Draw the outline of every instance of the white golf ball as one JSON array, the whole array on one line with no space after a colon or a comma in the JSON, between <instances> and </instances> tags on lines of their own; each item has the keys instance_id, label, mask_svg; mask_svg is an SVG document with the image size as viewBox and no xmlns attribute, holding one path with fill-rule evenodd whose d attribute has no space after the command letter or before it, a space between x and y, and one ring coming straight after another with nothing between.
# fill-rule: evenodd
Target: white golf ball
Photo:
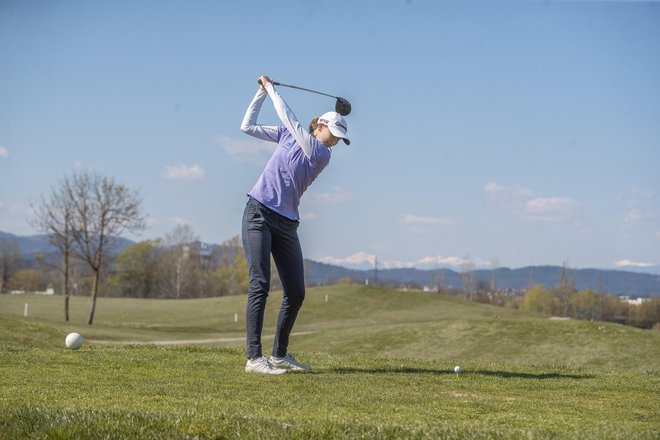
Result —
<instances>
[{"instance_id":1,"label":"white golf ball","mask_svg":"<svg viewBox=\"0 0 660 440\"><path fill-rule=\"evenodd\" d=\"M460 366L456 365L458 366L455 366L454 371L456 373L460 373L462 371Z\"/></svg>"},{"instance_id":2,"label":"white golf ball","mask_svg":"<svg viewBox=\"0 0 660 440\"><path fill-rule=\"evenodd\" d=\"M80 334L76 333L71 333L66 336L65 343L66 347L73 350L77 350L79 348L83 345L83 338Z\"/></svg>"}]
</instances>

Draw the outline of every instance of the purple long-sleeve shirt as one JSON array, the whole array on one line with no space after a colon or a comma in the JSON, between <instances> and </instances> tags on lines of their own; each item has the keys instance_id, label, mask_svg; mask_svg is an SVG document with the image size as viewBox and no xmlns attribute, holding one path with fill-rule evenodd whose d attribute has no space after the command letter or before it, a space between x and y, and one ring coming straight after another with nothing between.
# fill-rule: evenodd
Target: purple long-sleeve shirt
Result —
<instances>
[{"instance_id":1,"label":"purple long-sleeve shirt","mask_svg":"<svg viewBox=\"0 0 660 440\"><path fill-rule=\"evenodd\" d=\"M299 221L300 217L298 209L303 193L329 163L331 156L331 149L315 138L303 128L294 115L272 85L268 84L266 88L274 104L276 111L285 126L264 126L256 124L258 114L267 92L259 91L252 100L241 125L241 130L257 138L278 143L277 147L255 185L248 194L270 209L290 219Z\"/></svg>"}]
</instances>

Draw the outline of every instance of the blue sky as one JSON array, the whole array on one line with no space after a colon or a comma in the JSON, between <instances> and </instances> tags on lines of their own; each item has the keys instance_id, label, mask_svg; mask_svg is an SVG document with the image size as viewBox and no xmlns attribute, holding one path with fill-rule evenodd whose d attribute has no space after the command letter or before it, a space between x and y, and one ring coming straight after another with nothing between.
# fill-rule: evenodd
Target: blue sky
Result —
<instances>
[{"instance_id":1,"label":"blue sky","mask_svg":"<svg viewBox=\"0 0 660 440\"><path fill-rule=\"evenodd\" d=\"M354 108L348 118L351 146L337 145L330 165L302 198L300 235L306 258L341 263L376 257L383 264L459 263L468 258L483 266L569 265L573 267L624 268L660 266L660 2L471 1L169 1L2 1L0 12L0 230L21 235L37 233L29 227L30 205L59 179L78 169L96 170L142 192L149 226L139 239L162 237L184 222L204 241L219 243L239 233L246 192L251 188L272 151L271 146L240 133L239 126L260 75L346 97ZM302 122L333 108L334 100L285 88L279 90ZM278 123L271 104L265 103L259 122Z\"/></svg>"}]
</instances>

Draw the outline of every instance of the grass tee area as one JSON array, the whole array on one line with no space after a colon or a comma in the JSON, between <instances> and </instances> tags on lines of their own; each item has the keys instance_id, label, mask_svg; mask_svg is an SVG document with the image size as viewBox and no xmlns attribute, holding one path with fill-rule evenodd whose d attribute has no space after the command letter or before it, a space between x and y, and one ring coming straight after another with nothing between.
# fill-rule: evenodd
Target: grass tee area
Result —
<instances>
[{"instance_id":1,"label":"grass tee area","mask_svg":"<svg viewBox=\"0 0 660 440\"><path fill-rule=\"evenodd\" d=\"M245 374L242 342L244 297L184 301L100 299L95 326L84 325L88 298L74 298L71 324L63 323L63 298L0 296L0 438L301 438L658 438L660 434L660 333L611 324L553 320L512 310L459 301L438 295L350 286L310 289L290 349L302 361L314 365L314 373L267 377ZM263 335L272 334L281 295L271 295ZM64 348L64 336L73 330L84 335L87 343L75 353ZM23 318L24 303L29 302L29 317ZM463 373L455 375L453 366L462 365Z\"/></svg>"}]
</instances>

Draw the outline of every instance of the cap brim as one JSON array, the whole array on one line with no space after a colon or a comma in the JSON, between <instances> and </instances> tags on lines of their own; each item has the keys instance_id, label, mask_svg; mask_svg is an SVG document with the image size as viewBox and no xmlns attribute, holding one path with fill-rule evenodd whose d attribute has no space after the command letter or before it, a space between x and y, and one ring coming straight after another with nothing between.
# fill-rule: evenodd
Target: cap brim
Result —
<instances>
[{"instance_id":1,"label":"cap brim","mask_svg":"<svg viewBox=\"0 0 660 440\"><path fill-rule=\"evenodd\" d=\"M348 145L350 144L350 140L344 136L346 135L339 130L338 130L333 127L332 127L326 125L332 134L336 137L343 139L344 142Z\"/></svg>"}]
</instances>

